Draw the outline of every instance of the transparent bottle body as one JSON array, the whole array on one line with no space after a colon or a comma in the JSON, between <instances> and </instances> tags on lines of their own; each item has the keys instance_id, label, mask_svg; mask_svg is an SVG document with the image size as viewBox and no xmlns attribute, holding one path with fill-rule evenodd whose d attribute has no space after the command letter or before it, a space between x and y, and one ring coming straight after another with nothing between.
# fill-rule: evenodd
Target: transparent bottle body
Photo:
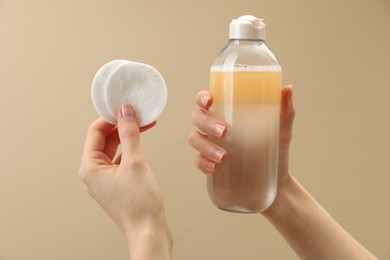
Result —
<instances>
[{"instance_id":1,"label":"transparent bottle body","mask_svg":"<svg viewBox=\"0 0 390 260\"><path fill-rule=\"evenodd\" d=\"M209 137L212 141L227 150L227 159L219 165L216 173L207 176L207 187L210 198L217 207L225 211L248 213L262 212L271 205L276 195L278 170L279 130L281 83L281 69L276 58L263 41L239 40L230 40L228 44L219 54L211 67L210 74L210 92L213 97L213 103L209 111L212 116L224 120L228 128L226 136L222 138Z\"/></svg>"}]
</instances>

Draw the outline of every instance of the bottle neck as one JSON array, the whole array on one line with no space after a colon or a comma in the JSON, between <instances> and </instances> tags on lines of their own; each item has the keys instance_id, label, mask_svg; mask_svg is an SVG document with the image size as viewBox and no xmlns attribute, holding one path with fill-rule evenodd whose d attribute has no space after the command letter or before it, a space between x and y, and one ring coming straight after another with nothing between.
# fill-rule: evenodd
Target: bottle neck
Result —
<instances>
[{"instance_id":1,"label":"bottle neck","mask_svg":"<svg viewBox=\"0 0 390 260\"><path fill-rule=\"evenodd\" d=\"M258 39L229 39L229 45L257 45L264 44L265 42L264 40Z\"/></svg>"}]
</instances>

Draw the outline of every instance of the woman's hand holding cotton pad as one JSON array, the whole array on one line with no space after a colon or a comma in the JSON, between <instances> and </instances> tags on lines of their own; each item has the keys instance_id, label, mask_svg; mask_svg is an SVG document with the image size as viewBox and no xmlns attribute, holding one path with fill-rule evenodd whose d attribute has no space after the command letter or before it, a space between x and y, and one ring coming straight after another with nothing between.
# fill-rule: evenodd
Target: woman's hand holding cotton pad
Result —
<instances>
[{"instance_id":1,"label":"woman's hand holding cotton pad","mask_svg":"<svg viewBox=\"0 0 390 260\"><path fill-rule=\"evenodd\" d=\"M157 70L148 64L123 60L114 60L103 65L97 72L93 80L91 93L94 106L100 116L113 125L117 124L117 111L122 104L130 104L133 108L136 114L140 127L148 125L156 120L163 110L167 100L167 89L163 78Z\"/></svg>"}]
</instances>

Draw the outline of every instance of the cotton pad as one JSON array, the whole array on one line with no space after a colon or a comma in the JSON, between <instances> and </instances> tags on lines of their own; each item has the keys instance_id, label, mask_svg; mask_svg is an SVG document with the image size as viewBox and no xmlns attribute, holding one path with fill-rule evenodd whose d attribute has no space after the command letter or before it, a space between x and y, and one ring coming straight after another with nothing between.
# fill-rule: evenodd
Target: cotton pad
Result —
<instances>
[{"instance_id":1,"label":"cotton pad","mask_svg":"<svg viewBox=\"0 0 390 260\"><path fill-rule=\"evenodd\" d=\"M127 103L132 106L136 114L138 122L140 126L145 126L156 120L163 110L165 106L167 98L167 89L163 77L156 69L149 65L137 62L133 62L124 60L114 60L103 65L96 74L92 84L92 95L93 103L98 113L107 121L112 124L117 124L117 111L121 105Z\"/></svg>"},{"instance_id":2,"label":"cotton pad","mask_svg":"<svg viewBox=\"0 0 390 260\"><path fill-rule=\"evenodd\" d=\"M94 106L100 116L104 118L107 121L113 124L116 124L116 114L114 115L109 111L106 104L105 91L107 81L110 75L118 66L127 62L129 62L125 60L115 60L107 63L102 66L97 72L93 80L92 85L91 93Z\"/></svg>"}]
</instances>

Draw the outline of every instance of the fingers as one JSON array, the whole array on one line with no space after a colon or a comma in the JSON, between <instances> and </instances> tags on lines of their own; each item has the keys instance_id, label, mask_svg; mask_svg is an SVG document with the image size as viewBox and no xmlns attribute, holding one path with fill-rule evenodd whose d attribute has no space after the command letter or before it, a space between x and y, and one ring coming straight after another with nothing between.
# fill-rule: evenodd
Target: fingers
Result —
<instances>
[{"instance_id":1,"label":"fingers","mask_svg":"<svg viewBox=\"0 0 390 260\"><path fill-rule=\"evenodd\" d=\"M116 126L115 128L112 132L112 133L107 136L106 139L105 147L103 153L107 155L110 160L113 160L114 156L115 156L118 149L118 147L120 143L119 135Z\"/></svg>"},{"instance_id":2,"label":"fingers","mask_svg":"<svg viewBox=\"0 0 390 260\"><path fill-rule=\"evenodd\" d=\"M100 152L104 151L106 144L106 138L115 128L115 126L110 124L101 118L99 118L90 125L88 129L84 148L84 154L87 155L91 153L92 152Z\"/></svg>"},{"instance_id":3,"label":"fingers","mask_svg":"<svg viewBox=\"0 0 390 260\"><path fill-rule=\"evenodd\" d=\"M212 97L208 91L199 91L195 98L196 104L200 107L193 111L192 116L192 121L195 126L202 132L212 136L221 137L226 134L226 127L223 121L213 117L209 116L207 111L212 104Z\"/></svg>"},{"instance_id":4,"label":"fingers","mask_svg":"<svg viewBox=\"0 0 390 260\"><path fill-rule=\"evenodd\" d=\"M197 168L201 171L206 174L211 174L216 172L218 165L218 164L209 160L201 155L198 155L195 159L195 164Z\"/></svg>"},{"instance_id":5,"label":"fingers","mask_svg":"<svg viewBox=\"0 0 390 260\"><path fill-rule=\"evenodd\" d=\"M218 164L222 162L226 157L227 154L225 150L207 139L207 135L221 138L221 137L225 136L227 129L223 121L213 117L208 114L208 110L213 102L212 97L208 91L201 91L195 96L195 101L198 106L192 113L192 123L200 130L191 133L188 138L190 145L200 153L195 160L195 164L198 169L205 173L213 173L216 171Z\"/></svg>"},{"instance_id":6,"label":"fingers","mask_svg":"<svg viewBox=\"0 0 390 260\"><path fill-rule=\"evenodd\" d=\"M122 154L120 153L114 161L114 164L119 165L121 162Z\"/></svg>"},{"instance_id":7,"label":"fingers","mask_svg":"<svg viewBox=\"0 0 390 260\"><path fill-rule=\"evenodd\" d=\"M208 110L212 103L213 102L212 97L208 91L201 91L196 95L195 100L196 104L201 108Z\"/></svg>"},{"instance_id":8,"label":"fingers","mask_svg":"<svg viewBox=\"0 0 390 260\"><path fill-rule=\"evenodd\" d=\"M294 117L295 113L295 110L293 104L293 89L292 85L288 85L282 88L282 97L281 112L281 116L289 119L289 121L292 121Z\"/></svg>"},{"instance_id":9,"label":"fingers","mask_svg":"<svg viewBox=\"0 0 390 260\"><path fill-rule=\"evenodd\" d=\"M141 127L140 130L141 133L146 131L153 127L157 124L157 121L155 121L153 122L148 125Z\"/></svg>"},{"instance_id":10,"label":"fingers","mask_svg":"<svg viewBox=\"0 0 390 260\"><path fill-rule=\"evenodd\" d=\"M281 106L280 121L280 139L281 145L288 145L290 142L292 138L292 133L293 123L295 115L295 109L293 105L293 87L290 85L286 85L282 90Z\"/></svg>"},{"instance_id":11,"label":"fingers","mask_svg":"<svg viewBox=\"0 0 390 260\"><path fill-rule=\"evenodd\" d=\"M120 140L118 130L116 127L108 137L107 135L105 147L103 152L112 160L113 160L116 153L120 144ZM157 121L155 121L146 126L141 127L140 130L141 133L153 127L157 124ZM119 164L120 162L120 155L115 161L114 159L114 164Z\"/></svg>"},{"instance_id":12,"label":"fingers","mask_svg":"<svg viewBox=\"0 0 390 260\"><path fill-rule=\"evenodd\" d=\"M193 110L192 117L192 121L195 126L202 132L216 137L223 137L226 133L226 127L222 121L216 118L210 116L206 110L200 108Z\"/></svg>"},{"instance_id":13,"label":"fingers","mask_svg":"<svg viewBox=\"0 0 390 260\"><path fill-rule=\"evenodd\" d=\"M206 135L202 134L199 132L195 131L190 134L188 138L188 141L192 147L198 151L202 156L203 157L209 161L215 163L221 163L226 157L226 151L209 140L208 139Z\"/></svg>"},{"instance_id":14,"label":"fingers","mask_svg":"<svg viewBox=\"0 0 390 260\"><path fill-rule=\"evenodd\" d=\"M90 177L96 171L96 166L102 163L102 162L109 163L109 159L105 156L101 156L106 146L106 137L115 130L115 126L110 124L100 117L99 119L90 124L88 128L82 159L79 170L79 175L84 183L88 183L91 178Z\"/></svg>"},{"instance_id":15,"label":"fingers","mask_svg":"<svg viewBox=\"0 0 390 260\"><path fill-rule=\"evenodd\" d=\"M124 104L118 111L118 132L120 140L122 147L122 162L126 160L126 158L131 158L131 154L138 153L141 151L140 144L140 130L138 122L134 111L130 105Z\"/></svg>"}]
</instances>

